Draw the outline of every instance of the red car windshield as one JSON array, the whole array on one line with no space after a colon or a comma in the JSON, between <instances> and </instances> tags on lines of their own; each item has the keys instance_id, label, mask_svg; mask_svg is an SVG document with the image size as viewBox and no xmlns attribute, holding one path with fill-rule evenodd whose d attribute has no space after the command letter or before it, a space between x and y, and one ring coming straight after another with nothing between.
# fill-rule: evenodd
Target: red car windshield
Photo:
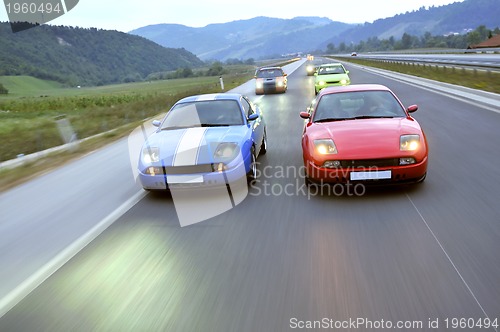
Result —
<instances>
[{"instance_id":1,"label":"red car windshield","mask_svg":"<svg viewBox=\"0 0 500 332\"><path fill-rule=\"evenodd\" d=\"M321 97L317 104L313 118L313 122L319 122L354 119L365 118L383 118L406 117L406 112L402 106L391 92L387 91L357 91L353 92L347 92L326 94Z\"/></svg>"}]
</instances>

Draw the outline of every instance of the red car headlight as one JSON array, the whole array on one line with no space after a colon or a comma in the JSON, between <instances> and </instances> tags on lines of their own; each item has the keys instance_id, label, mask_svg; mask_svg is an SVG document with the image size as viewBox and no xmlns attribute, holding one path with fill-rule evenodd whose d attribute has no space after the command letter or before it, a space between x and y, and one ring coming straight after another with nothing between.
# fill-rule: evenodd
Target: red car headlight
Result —
<instances>
[{"instance_id":1,"label":"red car headlight","mask_svg":"<svg viewBox=\"0 0 500 332\"><path fill-rule=\"evenodd\" d=\"M320 155L337 154L337 149L332 139L317 139L319 140L314 140L315 151Z\"/></svg>"},{"instance_id":2,"label":"red car headlight","mask_svg":"<svg viewBox=\"0 0 500 332\"><path fill-rule=\"evenodd\" d=\"M414 151L418 149L420 145L420 137L421 136L413 134L415 135L404 135L400 136L400 150L403 151Z\"/></svg>"}]
</instances>

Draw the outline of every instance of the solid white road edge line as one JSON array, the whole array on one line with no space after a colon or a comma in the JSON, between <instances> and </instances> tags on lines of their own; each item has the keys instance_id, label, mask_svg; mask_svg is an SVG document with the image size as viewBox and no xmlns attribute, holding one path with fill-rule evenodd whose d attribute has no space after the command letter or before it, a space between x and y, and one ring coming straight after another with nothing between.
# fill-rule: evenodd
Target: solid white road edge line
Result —
<instances>
[{"instance_id":1,"label":"solid white road edge line","mask_svg":"<svg viewBox=\"0 0 500 332\"><path fill-rule=\"evenodd\" d=\"M53 274L73 257L88 245L92 241L143 198L148 192L141 190L131 197L92 228L74 242L64 249L47 263L40 268L32 275L25 280L0 300L0 318L16 305Z\"/></svg>"}]
</instances>

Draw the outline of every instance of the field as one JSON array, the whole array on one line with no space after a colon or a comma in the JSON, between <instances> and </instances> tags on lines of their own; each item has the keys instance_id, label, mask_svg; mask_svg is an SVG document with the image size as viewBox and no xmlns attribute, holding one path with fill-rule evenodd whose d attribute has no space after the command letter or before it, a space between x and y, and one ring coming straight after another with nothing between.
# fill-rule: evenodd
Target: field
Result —
<instances>
[{"instance_id":1,"label":"field","mask_svg":"<svg viewBox=\"0 0 500 332\"><path fill-rule=\"evenodd\" d=\"M134 83L96 87L64 88L54 82L44 81L29 77L1 77L0 81L9 91L9 95L0 95L0 162L14 158L21 154L25 155L66 143L58 128L62 119L67 119L76 136L74 138L81 139L137 122L168 110L174 102L185 96L202 93L221 92L219 77L202 77ZM235 66L224 78L225 89L228 90L243 83L253 76L254 66Z\"/></svg>"}]
</instances>

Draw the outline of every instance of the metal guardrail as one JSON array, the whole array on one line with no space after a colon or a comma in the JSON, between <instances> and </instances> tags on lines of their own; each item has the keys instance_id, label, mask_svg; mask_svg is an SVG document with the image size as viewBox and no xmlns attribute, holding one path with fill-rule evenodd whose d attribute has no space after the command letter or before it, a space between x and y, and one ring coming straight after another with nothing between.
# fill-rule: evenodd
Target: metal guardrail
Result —
<instances>
[{"instance_id":1,"label":"metal guardrail","mask_svg":"<svg viewBox=\"0 0 500 332\"><path fill-rule=\"evenodd\" d=\"M406 50L396 51L386 52L388 51L380 52L365 52L368 54L454 54L477 53L500 53L500 47L496 47L494 48L486 48L464 49L430 49Z\"/></svg>"},{"instance_id":2,"label":"metal guardrail","mask_svg":"<svg viewBox=\"0 0 500 332\"><path fill-rule=\"evenodd\" d=\"M485 63L478 62L474 62L464 61L457 59L450 60L446 59L437 59L430 58L426 59L422 58L416 58L406 57L402 58L397 56L397 54L387 54L387 57L381 57L382 53L376 56L372 56L371 57L369 53L365 55L358 56L359 59L364 59L373 61L388 62L407 64L414 64L431 66L446 67L461 69L473 69L494 72L500 72L500 63L483 62ZM334 57L351 58L351 56L341 55L336 55Z\"/></svg>"}]
</instances>

